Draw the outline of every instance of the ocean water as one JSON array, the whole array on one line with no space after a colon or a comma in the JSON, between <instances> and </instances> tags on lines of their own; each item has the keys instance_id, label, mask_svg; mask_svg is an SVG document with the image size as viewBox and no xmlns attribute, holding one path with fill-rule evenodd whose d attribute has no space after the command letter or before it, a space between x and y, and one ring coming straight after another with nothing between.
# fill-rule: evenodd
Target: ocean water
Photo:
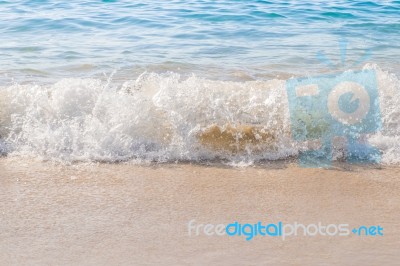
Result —
<instances>
[{"instance_id":1,"label":"ocean water","mask_svg":"<svg viewBox=\"0 0 400 266\"><path fill-rule=\"evenodd\" d=\"M289 105L285 87L288 78L307 77L373 68L377 74L382 125L382 129L377 133L364 136L365 140L381 150L383 164L400 164L400 59L400 1L309 1L227 1L142 1L9 1L2 0L0 4L0 151L7 156L31 156L37 158L67 162L76 161L100 161L113 162L134 160L164 162L221 160L225 162L250 164L258 161L294 158L309 144L293 141L290 131ZM335 142L334 158L339 159L344 156L343 139Z\"/></svg>"}]
</instances>

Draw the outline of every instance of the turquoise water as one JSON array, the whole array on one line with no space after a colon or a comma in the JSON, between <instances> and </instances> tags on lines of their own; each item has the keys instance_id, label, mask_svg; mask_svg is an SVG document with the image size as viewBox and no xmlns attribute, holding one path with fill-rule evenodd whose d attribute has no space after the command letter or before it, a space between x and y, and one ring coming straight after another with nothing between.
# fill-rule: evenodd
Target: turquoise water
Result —
<instances>
[{"instance_id":1,"label":"turquoise water","mask_svg":"<svg viewBox=\"0 0 400 266\"><path fill-rule=\"evenodd\" d=\"M134 160L164 162L221 160L228 163L245 165L265 160L293 158L314 143L294 140L292 136L286 84L290 77L307 77L346 72L344 76L357 80L357 70L367 69L376 75L382 124L380 132L366 132L361 139L379 149L384 164L400 164L400 59L400 1L304 1L235 1L231 0L209 1L176 0L172 1L52 1L38 0L8 1L0 0L0 154L11 156L26 156L59 161L99 161L114 162ZM300 114L301 121L306 121L307 136L322 134L330 126L320 122L321 108ZM332 143L334 160L345 158L346 143L336 138ZM351 96L345 102L351 103Z\"/></svg>"},{"instance_id":2,"label":"turquoise water","mask_svg":"<svg viewBox=\"0 0 400 266\"><path fill-rule=\"evenodd\" d=\"M40 0L4 1L0 3L0 69L2 74L43 75L53 75L64 76L109 72L113 70L172 70L193 71L214 69L213 77L219 77L214 73L235 70L258 75L275 75L285 73L309 73L326 67L316 59L317 52L322 50L334 61L340 61L338 40L345 38L349 42L347 61L356 61L369 48L373 53L372 61L384 67L396 68L400 49L400 1L311 1L307 3L300 1L236 1L232 0L208 1L177 0L173 1L48 1Z\"/></svg>"}]
</instances>

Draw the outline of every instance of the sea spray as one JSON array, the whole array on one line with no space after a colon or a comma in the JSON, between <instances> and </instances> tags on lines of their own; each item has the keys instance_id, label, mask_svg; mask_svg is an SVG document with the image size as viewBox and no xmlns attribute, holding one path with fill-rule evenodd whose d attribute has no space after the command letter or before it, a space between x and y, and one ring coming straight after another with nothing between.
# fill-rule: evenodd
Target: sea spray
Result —
<instances>
[{"instance_id":1,"label":"sea spray","mask_svg":"<svg viewBox=\"0 0 400 266\"><path fill-rule=\"evenodd\" d=\"M299 151L313 143L298 143L291 138L287 97L285 90L285 80L229 81L210 80L196 76L184 77L172 72L161 74L151 73L143 73L138 78L119 84L98 79L62 79L54 84L46 85L15 84L1 89L1 114L0 118L1 148L8 156L32 156L44 159L68 162L73 161L95 161L116 162L136 159L156 162L221 160L234 163L282 159L296 156ZM399 163L400 148L397 144L399 139L400 96L399 79L393 74L381 70L376 66L366 64L365 68L375 68L377 73L382 115L383 127L381 132L367 136L368 140L382 151L382 162L388 164ZM336 151L344 148L340 141L334 143ZM339 157L346 155L339 151L335 153Z\"/></svg>"}]
</instances>

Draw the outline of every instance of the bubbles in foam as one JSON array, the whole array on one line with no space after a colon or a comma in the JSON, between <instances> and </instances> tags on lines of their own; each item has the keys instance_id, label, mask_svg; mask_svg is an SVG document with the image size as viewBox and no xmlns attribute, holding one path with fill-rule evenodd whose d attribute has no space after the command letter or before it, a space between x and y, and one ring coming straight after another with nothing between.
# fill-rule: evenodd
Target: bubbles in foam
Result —
<instances>
[{"instance_id":1,"label":"bubbles in foam","mask_svg":"<svg viewBox=\"0 0 400 266\"><path fill-rule=\"evenodd\" d=\"M369 137L369 142L373 145L379 148L382 152L382 162L386 164L400 164L400 79L394 74L381 70L376 66L372 65L368 65L364 67L374 68L377 70L377 74L381 111L382 127L382 131Z\"/></svg>"},{"instance_id":2,"label":"bubbles in foam","mask_svg":"<svg viewBox=\"0 0 400 266\"><path fill-rule=\"evenodd\" d=\"M144 73L135 80L128 81L119 86L95 79L63 79L53 85L15 85L0 89L0 151L7 152L9 156L35 156L44 159L64 161L103 161L112 162L134 160L155 161L160 162L179 161L223 160L237 165L248 164L262 160L274 160L296 155L308 143L295 143L291 137L288 104L284 80L254 81L239 82L210 80L192 76L186 79L175 73L162 74ZM383 126L382 132L368 137L369 141L383 152L383 163L399 163L400 154L399 137L400 97L399 79L394 75L383 71L374 66L365 66L368 68L375 67L378 75Z\"/></svg>"}]
</instances>

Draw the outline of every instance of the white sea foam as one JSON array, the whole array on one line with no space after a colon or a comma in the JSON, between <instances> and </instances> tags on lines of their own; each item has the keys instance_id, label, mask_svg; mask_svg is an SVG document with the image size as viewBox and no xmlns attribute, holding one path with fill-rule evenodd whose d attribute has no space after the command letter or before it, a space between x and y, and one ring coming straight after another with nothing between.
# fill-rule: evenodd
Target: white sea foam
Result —
<instances>
[{"instance_id":1,"label":"white sea foam","mask_svg":"<svg viewBox=\"0 0 400 266\"><path fill-rule=\"evenodd\" d=\"M10 156L35 156L46 160L71 161L104 161L111 162L133 160L156 161L160 162L179 161L223 160L237 165L244 162L248 164L262 160L284 159L295 155L308 144L293 142L290 133L290 124L288 102L285 87L285 80L251 81L242 82L216 81L193 76L185 78L173 73L162 74L144 73L135 80L128 81L121 85L95 79L63 79L53 85L14 85L0 89L0 151ZM378 79L383 126L382 131L369 137L369 142L381 150L384 164L400 164L400 89L400 81L395 75L381 70L375 66L368 65L364 68L376 68ZM256 128L260 134L273 135L272 142L265 143L247 142L234 151L204 144L199 137L215 125L222 132L228 127L239 128L243 125ZM235 134L238 143L247 136L239 130ZM261 138L258 133L254 133L254 139Z\"/></svg>"}]
</instances>

